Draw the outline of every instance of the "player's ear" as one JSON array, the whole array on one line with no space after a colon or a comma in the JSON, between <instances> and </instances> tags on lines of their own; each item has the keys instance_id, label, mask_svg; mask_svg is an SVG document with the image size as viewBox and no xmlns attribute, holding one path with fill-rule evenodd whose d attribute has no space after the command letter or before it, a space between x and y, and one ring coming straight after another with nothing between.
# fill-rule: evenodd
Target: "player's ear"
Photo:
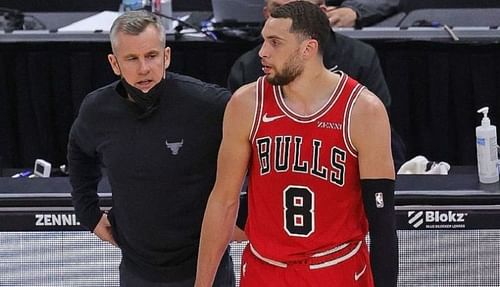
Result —
<instances>
[{"instance_id":1,"label":"player's ear","mask_svg":"<svg viewBox=\"0 0 500 287\"><path fill-rule=\"evenodd\" d=\"M308 39L303 42L302 55L303 57L308 58L315 56L318 54L319 44L317 40L313 39Z\"/></svg>"}]
</instances>

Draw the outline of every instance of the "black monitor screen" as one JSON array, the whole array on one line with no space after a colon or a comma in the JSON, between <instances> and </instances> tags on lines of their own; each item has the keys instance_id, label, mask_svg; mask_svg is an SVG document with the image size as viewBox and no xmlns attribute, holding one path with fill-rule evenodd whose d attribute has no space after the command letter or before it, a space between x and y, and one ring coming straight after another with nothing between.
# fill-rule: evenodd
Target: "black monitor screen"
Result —
<instances>
[{"instance_id":1,"label":"black monitor screen","mask_svg":"<svg viewBox=\"0 0 500 287\"><path fill-rule=\"evenodd\" d=\"M211 0L192 0L188 1L184 0L172 0L172 9L175 11L212 11L212 9Z\"/></svg>"},{"instance_id":2,"label":"black monitor screen","mask_svg":"<svg viewBox=\"0 0 500 287\"><path fill-rule=\"evenodd\" d=\"M36 164L35 169L35 171L39 174L43 174L44 172L44 166L40 164Z\"/></svg>"}]
</instances>

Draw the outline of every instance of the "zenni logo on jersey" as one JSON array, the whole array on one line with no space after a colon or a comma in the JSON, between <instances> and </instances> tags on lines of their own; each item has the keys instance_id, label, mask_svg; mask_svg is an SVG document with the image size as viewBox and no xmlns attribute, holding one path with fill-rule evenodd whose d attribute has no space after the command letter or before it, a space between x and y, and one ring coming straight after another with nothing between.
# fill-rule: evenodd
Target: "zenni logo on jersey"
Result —
<instances>
[{"instance_id":1,"label":"zenni logo on jersey","mask_svg":"<svg viewBox=\"0 0 500 287\"><path fill-rule=\"evenodd\" d=\"M326 129L338 130L342 130L343 126L341 123L329 122L318 121L317 123L317 127L319 128Z\"/></svg>"}]
</instances>

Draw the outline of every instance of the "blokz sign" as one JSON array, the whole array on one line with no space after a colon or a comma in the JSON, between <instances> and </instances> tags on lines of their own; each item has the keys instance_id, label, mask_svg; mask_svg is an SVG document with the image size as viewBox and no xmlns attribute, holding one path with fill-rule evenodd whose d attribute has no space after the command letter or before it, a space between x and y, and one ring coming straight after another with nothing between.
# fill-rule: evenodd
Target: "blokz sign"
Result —
<instances>
[{"instance_id":1,"label":"blokz sign","mask_svg":"<svg viewBox=\"0 0 500 287\"><path fill-rule=\"evenodd\" d=\"M407 211L408 223L415 228L438 229L466 229L466 219L469 213L463 212L458 212L449 210L447 211L436 210L436 211Z\"/></svg>"},{"instance_id":2,"label":"blokz sign","mask_svg":"<svg viewBox=\"0 0 500 287\"><path fill-rule=\"evenodd\" d=\"M419 206L397 206L396 214L397 216L397 228L403 230L417 230L448 229L500 229L500 210L495 206L461 206L458 208L453 208L454 206L448 209L444 206L440 206L433 209L423 208Z\"/></svg>"}]
</instances>

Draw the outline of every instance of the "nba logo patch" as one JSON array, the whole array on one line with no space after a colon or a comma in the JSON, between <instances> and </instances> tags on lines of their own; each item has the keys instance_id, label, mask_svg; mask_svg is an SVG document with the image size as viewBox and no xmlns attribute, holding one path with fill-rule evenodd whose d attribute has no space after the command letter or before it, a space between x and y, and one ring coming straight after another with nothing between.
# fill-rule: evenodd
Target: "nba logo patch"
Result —
<instances>
[{"instance_id":1,"label":"nba logo patch","mask_svg":"<svg viewBox=\"0 0 500 287\"><path fill-rule=\"evenodd\" d=\"M378 208L382 208L384 207L384 203L383 194L382 192L377 192L379 193L375 193L375 197L376 207Z\"/></svg>"}]
</instances>

